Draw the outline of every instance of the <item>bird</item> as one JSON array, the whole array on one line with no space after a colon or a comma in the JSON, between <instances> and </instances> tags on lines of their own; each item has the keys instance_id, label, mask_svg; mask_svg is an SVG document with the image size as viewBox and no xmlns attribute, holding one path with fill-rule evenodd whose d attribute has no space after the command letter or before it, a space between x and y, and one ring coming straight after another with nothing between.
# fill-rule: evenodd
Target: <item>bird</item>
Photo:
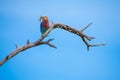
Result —
<instances>
[{"instance_id":1,"label":"bird","mask_svg":"<svg viewBox=\"0 0 120 80\"><path fill-rule=\"evenodd\" d=\"M47 16L41 16L40 19L40 23L41 21L40 26L40 30L41 34L43 34L49 29L47 28L51 28L50 27L49 21Z\"/></svg>"}]
</instances>

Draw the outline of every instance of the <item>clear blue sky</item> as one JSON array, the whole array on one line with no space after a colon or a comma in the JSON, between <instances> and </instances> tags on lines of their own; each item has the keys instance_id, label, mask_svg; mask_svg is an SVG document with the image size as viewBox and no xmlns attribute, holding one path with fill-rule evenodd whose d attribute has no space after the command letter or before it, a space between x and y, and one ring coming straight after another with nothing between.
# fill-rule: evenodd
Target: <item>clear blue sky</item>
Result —
<instances>
[{"instance_id":1,"label":"clear blue sky","mask_svg":"<svg viewBox=\"0 0 120 80\"><path fill-rule=\"evenodd\" d=\"M24 45L28 39L32 42L36 41L40 37L39 24L38 20L41 15L45 15L49 17L50 22L57 22L69 25L76 29L80 29L84 26L93 21L93 25L86 30L85 33L91 36L95 36L97 38L89 43L98 43L105 42L108 44L103 47L91 47L89 53L86 49L86 47L80 38L77 36L68 32L58 29L55 30L50 33L49 37L45 39L54 38L53 44L57 46L57 49L54 49L46 45L38 46L20 53L0 67L0 80L120 80L120 1L118 0L81 0L59 0L61 1L53 0L0 0L0 60L7 56L11 52L15 50L15 44L18 44L20 46Z\"/></svg>"}]
</instances>

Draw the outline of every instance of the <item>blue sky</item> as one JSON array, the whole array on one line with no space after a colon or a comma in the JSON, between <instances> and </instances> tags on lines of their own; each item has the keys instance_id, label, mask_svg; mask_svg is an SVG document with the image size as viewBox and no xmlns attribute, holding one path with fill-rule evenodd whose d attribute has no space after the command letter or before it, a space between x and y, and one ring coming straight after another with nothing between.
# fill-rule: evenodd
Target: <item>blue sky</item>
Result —
<instances>
[{"instance_id":1,"label":"blue sky","mask_svg":"<svg viewBox=\"0 0 120 80\"><path fill-rule=\"evenodd\" d=\"M46 45L35 47L20 53L0 67L0 80L56 80L120 80L120 24L120 0L99 0L101 1L95 0L59 0L61 1L53 0L0 0L0 56L0 60L7 56L11 52L15 50L15 44L18 44L20 46L24 45L28 39L33 42L39 38L40 36L39 26L40 24L38 20L41 15L45 15L49 17L50 22L54 22L59 23L66 24L75 28L79 30L90 22L94 23L84 33L94 37L97 38L89 43L98 43L105 42L108 44L103 47L91 47L89 53L86 49L86 47L80 38L77 36L68 32L58 29L53 30L50 34L46 39L46 40L50 38L54 38L53 44L57 46L57 49L54 49Z\"/></svg>"}]
</instances>

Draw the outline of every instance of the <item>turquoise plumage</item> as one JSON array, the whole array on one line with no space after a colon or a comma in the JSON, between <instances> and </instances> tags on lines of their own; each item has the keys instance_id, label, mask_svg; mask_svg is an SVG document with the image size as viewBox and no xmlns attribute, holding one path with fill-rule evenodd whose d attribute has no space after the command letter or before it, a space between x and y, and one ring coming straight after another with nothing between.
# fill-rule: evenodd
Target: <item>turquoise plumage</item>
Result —
<instances>
[{"instance_id":1,"label":"turquoise plumage","mask_svg":"<svg viewBox=\"0 0 120 80\"><path fill-rule=\"evenodd\" d=\"M40 19L41 20L40 29L41 33L44 34L50 26L49 23L48 17L44 16L41 16Z\"/></svg>"}]
</instances>

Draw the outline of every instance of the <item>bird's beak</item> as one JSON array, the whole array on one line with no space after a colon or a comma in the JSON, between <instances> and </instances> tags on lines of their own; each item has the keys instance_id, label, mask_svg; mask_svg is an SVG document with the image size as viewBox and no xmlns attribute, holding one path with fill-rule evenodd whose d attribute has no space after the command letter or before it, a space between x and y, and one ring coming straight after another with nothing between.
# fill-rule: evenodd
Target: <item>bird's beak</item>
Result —
<instances>
[{"instance_id":1,"label":"bird's beak","mask_svg":"<svg viewBox=\"0 0 120 80\"><path fill-rule=\"evenodd\" d=\"M40 16L39 21L42 22L42 17L41 18Z\"/></svg>"}]
</instances>

